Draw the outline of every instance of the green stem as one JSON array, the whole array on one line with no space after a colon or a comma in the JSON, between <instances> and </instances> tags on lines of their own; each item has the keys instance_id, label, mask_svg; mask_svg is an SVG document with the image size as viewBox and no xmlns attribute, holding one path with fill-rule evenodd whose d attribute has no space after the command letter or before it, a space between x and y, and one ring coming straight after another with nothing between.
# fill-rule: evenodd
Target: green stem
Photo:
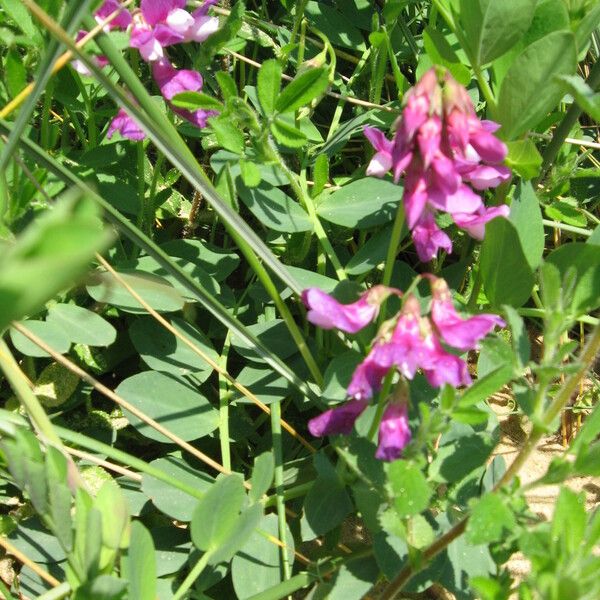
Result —
<instances>
[{"instance_id":1,"label":"green stem","mask_svg":"<svg viewBox=\"0 0 600 600\"><path fill-rule=\"evenodd\" d=\"M278 521L279 539L285 546L280 549L281 555L281 559L282 575L284 580L290 579L291 573L287 548L287 527L285 511L285 507L283 483L283 457L281 427L281 405L280 401L275 401L270 405L271 411L271 420L272 442L274 461L275 465L274 478L276 497L276 504Z\"/></svg>"},{"instance_id":2,"label":"green stem","mask_svg":"<svg viewBox=\"0 0 600 600\"><path fill-rule=\"evenodd\" d=\"M269 138L266 144L266 149L273 160L277 162L284 172L299 202L306 208L314 228L318 241L332 264L340 281L348 278L335 251L329 240L316 212L316 208L313 200L300 184L295 175L288 167L273 143L272 139Z\"/></svg>"},{"instance_id":3,"label":"green stem","mask_svg":"<svg viewBox=\"0 0 600 600\"><path fill-rule=\"evenodd\" d=\"M401 201L398 206L391 234L390 241L387 252L382 281L382 285L389 286L392 276L396 257L399 245L401 241L405 219L405 215L403 203Z\"/></svg>"},{"instance_id":4,"label":"green stem","mask_svg":"<svg viewBox=\"0 0 600 600\"><path fill-rule=\"evenodd\" d=\"M211 556L211 552L207 551L202 556L189 573L175 593L172 598L172 600L180 600L191 587L206 567Z\"/></svg>"},{"instance_id":5,"label":"green stem","mask_svg":"<svg viewBox=\"0 0 600 600\"><path fill-rule=\"evenodd\" d=\"M229 402L231 395L227 379L219 374L219 434L222 463L225 469L231 471L231 457L229 439ZM218 362L219 366L226 370L229 350L230 346L230 332L228 332Z\"/></svg>"},{"instance_id":6,"label":"green stem","mask_svg":"<svg viewBox=\"0 0 600 600\"><path fill-rule=\"evenodd\" d=\"M545 318L547 312L543 309L535 308L520 308L516 310L521 316ZM589 324L595 326L600 323L600 319L587 315L583 315L576 318L575 320L582 323Z\"/></svg>"},{"instance_id":7,"label":"green stem","mask_svg":"<svg viewBox=\"0 0 600 600\"><path fill-rule=\"evenodd\" d=\"M590 237L593 232L587 229L582 228L558 222L553 221L546 219L542 219L544 226L560 230L578 234L586 237Z\"/></svg>"},{"instance_id":8,"label":"green stem","mask_svg":"<svg viewBox=\"0 0 600 600\"><path fill-rule=\"evenodd\" d=\"M480 270L477 265L477 269L474 275L474 282L472 290L467 303L467 307L469 311L472 311L476 308L479 294L482 286L482 278Z\"/></svg>"},{"instance_id":9,"label":"green stem","mask_svg":"<svg viewBox=\"0 0 600 600\"><path fill-rule=\"evenodd\" d=\"M56 432L54 427L39 401L29 386L28 382L11 353L4 340L0 337L0 367L4 373L10 385L32 421L36 430L49 442L59 448L63 447L60 439Z\"/></svg>"},{"instance_id":10,"label":"green stem","mask_svg":"<svg viewBox=\"0 0 600 600\"><path fill-rule=\"evenodd\" d=\"M283 497L284 501L291 500L306 495L314 485L314 480L312 481L289 488L283 491ZM275 495L267 497L264 502L265 507L269 507L276 506L278 501L279 495Z\"/></svg>"},{"instance_id":11,"label":"green stem","mask_svg":"<svg viewBox=\"0 0 600 600\"><path fill-rule=\"evenodd\" d=\"M68 596L72 591L70 584L68 582L64 582L46 592L38 597L38 600L60 600Z\"/></svg>"}]
</instances>

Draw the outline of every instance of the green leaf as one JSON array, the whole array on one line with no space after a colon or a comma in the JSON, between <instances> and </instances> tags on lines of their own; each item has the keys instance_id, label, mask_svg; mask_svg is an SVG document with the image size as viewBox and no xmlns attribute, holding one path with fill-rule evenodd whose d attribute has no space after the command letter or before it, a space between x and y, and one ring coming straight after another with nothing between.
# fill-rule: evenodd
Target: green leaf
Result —
<instances>
[{"instance_id":1,"label":"green leaf","mask_svg":"<svg viewBox=\"0 0 600 600\"><path fill-rule=\"evenodd\" d=\"M195 465L182 458L180 453L174 453L153 461L149 464L154 468L158 469L190 489L188 493L148 474L144 474L142 480L142 490L159 510L170 517L179 521L190 522L197 501L205 492L209 490L214 480L207 474L197 469Z\"/></svg>"},{"instance_id":2,"label":"green leaf","mask_svg":"<svg viewBox=\"0 0 600 600\"><path fill-rule=\"evenodd\" d=\"M306 496L304 503L305 520L309 530L309 536L315 537L323 534L338 526L352 510L352 503L338 474L323 453L317 453L314 458L314 462L318 475L313 485ZM303 533L303 538L307 537Z\"/></svg>"},{"instance_id":3,"label":"green leaf","mask_svg":"<svg viewBox=\"0 0 600 600\"><path fill-rule=\"evenodd\" d=\"M329 161L326 154L318 154L313 167L313 182L314 184L311 191L311 196L316 197L321 193L329 179Z\"/></svg>"},{"instance_id":4,"label":"green leaf","mask_svg":"<svg viewBox=\"0 0 600 600\"><path fill-rule=\"evenodd\" d=\"M541 262L545 243L544 230L541 211L538 199L531 184L521 181L517 185L510 209L510 221L515 227L523 253L528 264L534 271Z\"/></svg>"},{"instance_id":5,"label":"green leaf","mask_svg":"<svg viewBox=\"0 0 600 600\"><path fill-rule=\"evenodd\" d=\"M258 503L252 505L241 513L233 528L217 549L211 552L212 557L211 560L212 564L217 564L224 561L229 561L240 549L246 542L259 525L260 521L263 516L263 509L262 504Z\"/></svg>"},{"instance_id":6,"label":"green leaf","mask_svg":"<svg viewBox=\"0 0 600 600\"><path fill-rule=\"evenodd\" d=\"M563 200L555 200L549 205L545 207L545 212L549 219L562 223L584 228L587 224L587 217L579 208L576 201L572 199L565 199Z\"/></svg>"},{"instance_id":7,"label":"green leaf","mask_svg":"<svg viewBox=\"0 0 600 600\"><path fill-rule=\"evenodd\" d=\"M548 551L559 553L564 553L564 556L570 556L575 555L584 539L586 521L585 498L583 494L577 494L568 488L563 486L560 491L555 507L551 528L550 543L552 544Z\"/></svg>"},{"instance_id":8,"label":"green leaf","mask_svg":"<svg viewBox=\"0 0 600 600\"><path fill-rule=\"evenodd\" d=\"M142 317L133 321L129 331L129 335L142 360L152 369L180 376L195 374L203 381L208 378L213 368L187 345L151 317ZM171 324L176 330L187 338L211 359L216 362L219 356L208 337L202 332L183 319L172 319Z\"/></svg>"},{"instance_id":9,"label":"green leaf","mask_svg":"<svg viewBox=\"0 0 600 600\"><path fill-rule=\"evenodd\" d=\"M331 589L326 594L327 600L359 600L367 596L379 574L379 567L373 557L365 557L346 561L340 569L335 574Z\"/></svg>"},{"instance_id":10,"label":"green leaf","mask_svg":"<svg viewBox=\"0 0 600 600\"><path fill-rule=\"evenodd\" d=\"M51 321L40 321L28 320L21 323L25 328L38 337L55 351L61 354L67 353L71 345L70 339L61 327L57 324ZM11 328L10 333L11 340L16 349L23 354L27 356L38 357L48 357L49 355L21 333L16 330Z\"/></svg>"},{"instance_id":11,"label":"green leaf","mask_svg":"<svg viewBox=\"0 0 600 600\"><path fill-rule=\"evenodd\" d=\"M222 116L209 118L208 122L214 133L220 146L228 150L237 154L242 154L244 150L244 137L243 133L231 119Z\"/></svg>"},{"instance_id":12,"label":"green leaf","mask_svg":"<svg viewBox=\"0 0 600 600\"><path fill-rule=\"evenodd\" d=\"M193 111L197 109L222 111L224 108L223 104L218 100L202 92L190 91L177 93L170 101L176 107Z\"/></svg>"},{"instance_id":13,"label":"green leaf","mask_svg":"<svg viewBox=\"0 0 600 600\"><path fill-rule=\"evenodd\" d=\"M502 126L500 133L504 138L510 140L516 138L529 129L534 128L558 103L563 95L562 84L554 78L558 76L572 74L576 68L577 60L574 36L571 32L558 31L549 34L526 47L513 62L502 82L498 96L498 108L496 117Z\"/></svg>"},{"instance_id":14,"label":"green leaf","mask_svg":"<svg viewBox=\"0 0 600 600\"><path fill-rule=\"evenodd\" d=\"M529 335L523 319L513 307L508 306L504 306L503 309L505 313L507 322L511 330L511 340L514 353L517 360L518 369L522 369L529 361L531 353L531 345L529 339Z\"/></svg>"},{"instance_id":15,"label":"green leaf","mask_svg":"<svg viewBox=\"0 0 600 600\"><path fill-rule=\"evenodd\" d=\"M512 512L498 494L492 493L487 493L478 501L474 508L467 524L466 533L466 537L469 542L474 545L485 544L501 540L505 531L511 532L514 528L516 524L515 518Z\"/></svg>"},{"instance_id":16,"label":"green leaf","mask_svg":"<svg viewBox=\"0 0 600 600\"><path fill-rule=\"evenodd\" d=\"M518 42L528 29L532 21L537 1L533 0L506 0L499 2L492 0L460 0L460 19L463 29L464 36L469 46L468 50L470 57L475 65L481 66L502 55L509 50Z\"/></svg>"},{"instance_id":17,"label":"green leaf","mask_svg":"<svg viewBox=\"0 0 600 600\"><path fill-rule=\"evenodd\" d=\"M458 57L442 32L435 28L428 26L423 30L423 44L428 57L433 64L441 65L447 68L455 79L464 86L467 86L471 80L471 74L469 69L461 63Z\"/></svg>"},{"instance_id":18,"label":"green leaf","mask_svg":"<svg viewBox=\"0 0 600 600\"><path fill-rule=\"evenodd\" d=\"M99 213L90 199L70 192L56 202L52 211L46 211L33 222L17 239L15 243L4 247L0 253L0 332L10 323L38 310L58 292L73 284L86 269L96 253L104 248L112 237L103 231Z\"/></svg>"},{"instance_id":19,"label":"green leaf","mask_svg":"<svg viewBox=\"0 0 600 600\"><path fill-rule=\"evenodd\" d=\"M6 54L4 62L5 76L5 82L10 96L14 98L27 84L27 73L22 57L17 49L11 48Z\"/></svg>"},{"instance_id":20,"label":"green leaf","mask_svg":"<svg viewBox=\"0 0 600 600\"><path fill-rule=\"evenodd\" d=\"M162 278L143 271L134 270L126 272L121 270L119 274L132 289L148 304L158 312L171 312L181 310L186 302L181 293ZM117 281L110 272L95 272L86 288L88 293L96 301L112 305L127 312L140 313L146 313L146 309L130 294L128 290Z\"/></svg>"},{"instance_id":21,"label":"green leaf","mask_svg":"<svg viewBox=\"0 0 600 600\"><path fill-rule=\"evenodd\" d=\"M550 253L546 260L557 268L563 278L570 269L575 271L576 275L575 288L571 308L574 315L586 314L600 305L600 253L596 246L578 242L563 245Z\"/></svg>"},{"instance_id":22,"label":"green leaf","mask_svg":"<svg viewBox=\"0 0 600 600\"><path fill-rule=\"evenodd\" d=\"M245 499L243 481L240 475L234 474L220 477L216 481L198 502L193 514L191 524L191 537L195 546L204 552L213 551L221 545L234 529Z\"/></svg>"},{"instance_id":23,"label":"green leaf","mask_svg":"<svg viewBox=\"0 0 600 600\"><path fill-rule=\"evenodd\" d=\"M238 96L237 84L233 78L230 74L224 71L216 71L215 76L223 97L226 101L230 99Z\"/></svg>"},{"instance_id":24,"label":"green leaf","mask_svg":"<svg viewBox=\"0 0 600 600\"><path fill-rule=\"evenodd\" d=\"M96 313L81 307L74 304L56 304L50 307L48 315L48 321L58 324L68 336L72 342L92 346L108 346L114 342L116 338L116 329L107 321Z\"/></svg>"},{"instance_id":25,"label":"green leaf","mask_svg":"<svg viewBox=\"0 0 600 600\"><path fill-rule=\"evenodd\" d=\"M30 39L37 45L42 44L42 38L38 30L34 25L29 12L25 6L18 0L0 0L0 4L6 13L29 39Z\"/></svg>"},{"instance_id":26,"label":"green leaf","mask_svg":"<svg viewBox=\"0 0 600 600\"><path fill-rule=\"evenodd\" d=\"M283 320L279 319L273 319L251 325L248 328L267 348L282 359L286 359L293 355L297 350L294 344L293 339ZM260 356L255 353L252 347L234 335L231 338L231 344L235 349L237 353L248 360L255 362L263 363Z\"/></svg>"},{"instance_id":27,"label":"green leaf","mask_svg":"<svg viewBox=\"0 0 600 600\"><path fill-rule=\"evenodd\" d=\"M251 161L245 160L240 160L239 163L241 176L245 186L250 187L255 187L259 185L261 181L261 174L259 166L255 163Z\"/></svg>"},{"instance_id":28,"label":"green leaf","mask_svg":"<svg viewBox=\"0 0 600 600\"><path fill-rule=\"evenodd\" d=\"M353 182L346 185L339 190L326 196L324 200L318 204L317 212L320 217L335 224L350 228L365 229L384 224L393 220L403 193L402 185L396 185L390 181L368 177Z\"/></svg>"},{"instance_id":29,"label":"green leaf","mask_svg":"<svg viewBox=\"0 0 600 600\"><path fill-rule=\"evenodd\" d=\"M268 451L256 456L254 463L254 468L252 473L251 482L252 487L249 493L250 500L254 502L259 502L264 494L268 491L272 483L274 475L274 458L272 452Z\"/></svg>"},{"instance_id":30,"label":"green leaf","mask_svg":"<svg viewBox=\"0 0 600 600\"><path fill-rule=\"evenodd\" d=\"M233 559L231 566L231 575L236 596L239 600L244 600L278 585L283 580L280 568L281 549L266 538L265 533L279 539L279 531L277 517L274 513L263 516L258 525L259 531L254 531ZM294 561L294 540L290 530L286 526L287 532L286 540L288 559L291 566Z\"/></svg>"},{"instance_id":31,"label":"green leaf","mask_svg":"<svg viewBox=\"0 0 600 600\"><path fill-rule=\"evenodd\" d=\"M172 375L155 371L146 371L127 378L114 391L135 407L186 441L194 440L204 436L217 428L219 419L218 412L212 406L206 397L198 392L193 386L183 382ZM136 416L124 409L124 413L132 424L142 435L163 443L172 443L169 439L143 422Z\"/></svg>"},{"instance_id":32,"label":"green leaf","mask_svg":"<svg viewBox=\"0 0 600 600\"><path fill-rule=\"evenodd\" d=\"M310 23L316 27L319 31L326 35L333 46L341 46L349 49L355 52L362 52L366 49L366 45L363 36L359 30L354 24L354 22L333 7L323 3L311 0L306 5L305 14Z\"/></svg>"},{"instance_id":33,"label":"green leaf","mask_svg":"<svg viewBox=\"0 0 600 600\"><path fill-rule=\"evenodd\" d=\"M43 369L35 383L33 390L35 394L44 406L53 408L61 405L67 401L73 394L79 384L79 376L61 364L56 362L52 362Z\"/></svg>"},{"instance_id":34,"label":"green leaf","mask_svg":"<svg viewBox=\"0 0 600 600\"><path fill-rule=\"evenodd\" d=\"M459 407L464 408L472 406L484 400L488 399L491 395L497 391L511 379L513 374L513 370L511 365L504 365L499 367L495 370L478 379L464 392L459 401Z\"/></svg>"},{"instance_id":35,"label":"green leaf","mask_svg":"<svg viewBox=\"0 0 600 600\"><path fill-rule=\"evenodd\" d=\"M66 460L62 452L52 446L48 446L46 450L46 458L45 462L48 487L49 513L53 523L53 531L67 553L72 550L73 537L73 527L71 515L72 495L67 483L68 479L68 469Z\"/></svg>"},{"instance_id":36,"label":"green leaf","mask_svg":"<svg viewBox=\"0 0 600 600\"><path fill-rule=\"evenodd\" d=\"M270 116L275 110L276 100L279 94L280 90L282 71L281 63L275 59L271 59L264 61L257 75L257 91L260 104L265 114Z\"/></svg>"},{"instance_id":37,"label":"green leaf","mask_svg":"<svg viewBox=\"0 0 600 600\"><path fill-rule=\"evenodd\" d=\"M300 148L307 143L307 137L302 131L280 119L275 118L271 124L271 131L277 142L287 147L294 148Z\"/></svg>"},{"instance_id":38,"label":"green leaf","mask_svg":"<svg viewBox=\"0 0 600 600\"><path fill-rule=\"evenodd\" d=\"M393 494L393 501L396 511L400 517L404 517L419 514L427 508L432 494L432 490L427 482L426 478L417 466L407 461L399 460L390 464L388 468L388 476Z\"/></svg>"},{"instance_id":39,"label":"green leaf","mask_svg":"<svg viewBox=\"0 0 600 600\"><path fill-rule=\"evenodd\" d=\"M275 111L279 113L292 112L303 106L308 104L314 99L318 97L326 91L329 83L327 69L323 68L312 68L296 76L283 90L276 100L275 105Z\"/></svg>"},{"instance_id":40,"label":"green leaf","mask_svg":"<svg viewBox=\"0 0 600 600\"><path fill-rule=\"evenodd\" d=\"M125 563L126 567L126 577L129 582L129 597L138 600L155 600L156 596L156 569L154 544L151 535L143 525L138 521L133 521L131 528L131 540Z\"/></svg>"},{"instance_id":41,"label":"green leaf","mask_svg":"<svg viewBox=\"0 0 600 600\"><path fill-rule=\"evenodd\" d=\"M278 188L270 185L263 181L258 187L250 188L243 185L238 185L239 196L256 218L267 227L276 231L294 233L312 230L312 224L308 215L297 202Z\"/></svg>"},{"instance_id":42,"label":"green leaf","mask_svg":"<svg viewBox=\"0 0 600 600\"><path fill-rule=\"evenodd\" d=\"M103 546L116 551L127 547L129 543L129 537L130 515L128 506L120 487L114 480L108 480L102 486L98 492L94 501L94 507L102 514L102 535L101 535Z\"/></svg>"},{"instance_id":43,"label":"green leaf","mask_svg":"<svg viewBox=\"0 0 600 600\"><path fill-rule=\"evenodd\" d=\"M534 275L523 250L517 230L509 220L502 218L497 218L486 224L486 235L481 249L480 262L480 270L484 285L486 295L493 305L498 307L503 304L508 304L516 308L520 307L529 299L534 283Z\"/></svg>"},{"instance_id":44,"label":"green leaf","mask_svg":"<svg viewBox=\"0 0 600 600\"><path fill-rule=\"evenodd\" d=\"M584 111L595 120L600 120L600 93L595 93L583 79L577 75L564 75L558 78L564 85L565 89L573 96L582 109Z\"/></svg>"},{"instance_id":45,"label":"green leaf","mask_svg":"<svg viewBox=\"0 0 600 600\"><path fill-rule=\"evenodd\" d=\"M518 140L507 142L508 154L505 160L506 165L519 175L525 180L533 179L538 176L542 162L542 157L532 139L527 139L523 140Z\"/></svg>"}]
</instances>

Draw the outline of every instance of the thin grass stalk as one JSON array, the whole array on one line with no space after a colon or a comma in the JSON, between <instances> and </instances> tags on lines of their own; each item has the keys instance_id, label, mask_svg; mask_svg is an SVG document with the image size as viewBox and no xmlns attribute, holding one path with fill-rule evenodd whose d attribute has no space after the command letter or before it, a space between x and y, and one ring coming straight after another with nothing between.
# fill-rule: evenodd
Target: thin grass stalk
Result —
<instances>
[{"instance_id":1,"label":"thin grass stalk","mask_svg":"<svg viewBox=\"0 0 600 600\"><path fill-rule=\"evenodd\" d=\"M287 535L287 527L285 509L285 504L283 482L283 459L282 440L280 423L281 413L281 402L278 400L272 404L271 417L272 447L275 466L274 477L279 536L282 542L286 545ZM280 555L280 561L282 578L286 580L290 579L291 571L286 548L282 548Z\"/></svg>"},{"instance_id":2,"label":"thin grass stalk","mask_svg":"<svg viewBox=\"0 0 600 600\"><path fill-rule=\"evenodd\" d=\"M10 542L5 535L0 535L0 546L9 554L18 560L22 564L28 567L42 579L49 584L54 587L60 586L60 582L36 563L30 559Z\"/></svg>"}]
</instances>

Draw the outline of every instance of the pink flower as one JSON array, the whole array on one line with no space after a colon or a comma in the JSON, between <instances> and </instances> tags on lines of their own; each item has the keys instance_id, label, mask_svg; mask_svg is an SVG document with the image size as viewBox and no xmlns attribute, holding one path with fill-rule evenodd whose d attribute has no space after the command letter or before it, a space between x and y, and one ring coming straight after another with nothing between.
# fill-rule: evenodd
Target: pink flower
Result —
<instances>
[{"instance_id":1,"label":"pink flower","mask_svg":"<svg viewBox=\"0 0 600 600\"><path fill-rule=\"evenodd\" d=\"M371 143L376 152L369 164L366 171L366 175L373 176L382 177L392 168L392 158L393 142L388 140L383 132L377 129L370 127L365 127L363 133Z\"/></svg>"},{"instance_id":2,"label":"pink flower","mask_svg":"<svg viewBox=\"0 0 600 600\"><path fill-rule=\"evenodd\" d=\"M105 26L105 30L118 29L126 29L132 23L132 17L130 12L123 8L118 15L109 23ZM95 13L95 20L99 23L105 19L121 7L121 4L116 0L105 0L98 10Z\"/></svg>"},{"instance_id":3,"label":"pink flower","mask_svg":"<svg viewBox=\"0 0 600 600\"><path fill-rule=\"evenodd\" d=\"M492 331L495 326L503 327L507 324L497 315L483 314L464 319L458 315L453 305L450 291L445 280L431 276L431 283L432 295L431 318L438 332L445 343L462 351L476 349L479 341Z\"/></svg>"},{"instance_id":4,"label":"pink flower","mask_svg":"<svg viewBox=\"0 0 600 600\"><path fill-rule=\"evenodd\" d=\"M154 78L163 96L173 111L180 116L191 123L200 128L205 127L208 118L217 114L215 111L206 111L201 109L194 111L183 109L173 106L169 101L178 94L185 91L198 91L202 89L203 81L201 74L192 70L178 70L166 59L161 59L152 63L152 70Z\"/></svg>"},{"instance_id":5,"label":"pink flower","mask_svg":"<svg viewBox=\"0 0 600 600\"><path fill-rule=\"evenodd\" d=\"M351 432L356 420L365 409L368 403L360 400L351 400L338 407L333 408L310 420L308 424L308 428L311 434L316 437L321 437L327 435L333 435L340 434L349 435Z\"/></svg>"},{"instance_id":6,"label":"pink flower","mask_svg":"<svg viewBox=\"0 0 600 600\"><path fill-rule=\"evenodd\" d=\"M495 122L478 120L468 92L452 78L449 73L439 76L439 69L433 68L424 74L420 81L406 95L401 117L397 120L391 153L389 143L382 132L379 136L373 128L366 128L365 133L377 151L367 170L368 174L383 176L391 169L395 183L405 174L403 199L407 224L412 233L417 252L422 260L429 260L435 256L439 247L451 251L452 245L447 235L438 230L432 215L439 209L453 216L455 223L480 240L484 232L483 224L493 216L504 216L504 211L489 213L484 208L482 198L474 191L495 187L510 179L510 170L500 164L507 155L507 146L492 134L499 127Z\"/></svg>"},{"instance_id":7,"label":"pink flower","mask_svg":"<svg viewBox=\"0 0 600 600\"><path fill-rule=\"evenodd\" d=\"M419 259L423 262L427 262L436 257L439 249L443 249L448 253L452 253L452 242L447 234L442 231L437 225L432 213L426 212L422 217L415 225L412 231L412 236Z\"/></svg>"},{"instance_id":8,"label":"pink flower","mask_svg":"<svg viewBox=\"0 0 600 600\"><path fill-rule=\"evenodd\" d=\"M408 423L408 417L407 406L405 402L401 402L391 401L387 406L384 412L379 428L379 444L375 455L378 459L386 461L392 461L398 459L401 455L404 448L411 440L411 432Z\"/></svg>"},{"instance_id":9,"label":"pink flower","mask_svg":"<svg viewBox=\"0 0 600 600\"><path fill-rule=\"evenodd\" d=\"M136 20L131 33L130 45L138 49L146 62L153 62L164 59L164 47L180 43L192 41L203 41L218 29L218 19L207 15L208 7L217 1L209 0L192 14L185 10L186 0L141 0L141 17Z\"/></svg>"},{"instance_id":10,"label":"pink flower","mask_svg":"<svg viewBox=\"0 0 600 600\"><path fill-rule=\"evenodd\" d=\"M127 114L124 109L120 109L110 125L106 137L110 139L118 130L122 137L135 141L139 141L145 139L145 133L134 120L134 119Z\"/></svg>"},{"instance_id":11,"label":"pink flower","mask_svg":"<svg viewBox=\"0 0 600 600\"><path fill-rule=\"evenodd\" d=\"M470 214L462 213L456 213L452 215L455 223L460 227L464 229L474 238L479 240L483 240L485 233L485 224L489 221L497 217L508 217L510 210L508 206L503 205L487 208L481 207L479 211Z\"/></svg>"},{"instance_id":12,"label":"pink flower","mask_svg":"<svg viewBox=\"0 0 600 600\"><path fill-rule=\"evenodd\" d=\"M429 383L433 387L440 387L447 383L454 387L466 386L470 385L472 381L468 371L467 365L462 359L455 355L449 353L444 350L435 336L432 336L430 340L431 347L430 366L422 369Z\"/></svg>"},{"instance_id":13,"label":"pink flower","mask_svg":"<svg viewBox=\"0 0 600 600\"><path fill-rule=\"evenodd\" d=\"M76 60L71 61L71 65L76 71L82 75L89 76L91 75L91 71L88 68L83 62L78 59L74 59ZM97 55L92 59L99 68L103 68L108 65L108 61L106 57L102 55ZM87 35L88 32L84 30L79 30L76 38L76 42L78 42Z\"/></svg>"},{"instance_id":14,"label":"pink flower","mask_svg":"<svg viewBox=\"0 0 600 600\"><path fill-rule=\"evenodd\" d=\"M393 290L384 286L375 286L363 294L356 302L349 304L341 304L334 298L318 288L309 288L303 291L301 298L308 310L308 321L324 329L336 328L347 333L355 333L362 329L376 318L381 302L386 299Z\"/></svg>"}]
</instances>

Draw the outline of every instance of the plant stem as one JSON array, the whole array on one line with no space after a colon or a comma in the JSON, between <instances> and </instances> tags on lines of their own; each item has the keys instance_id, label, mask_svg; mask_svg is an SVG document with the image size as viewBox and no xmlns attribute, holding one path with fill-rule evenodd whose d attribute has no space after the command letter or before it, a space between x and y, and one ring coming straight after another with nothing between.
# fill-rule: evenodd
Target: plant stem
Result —
<instances>
[{"instance_id":1,"label":"plant stem","mask_svg":"<svg viewBox=\"0 0 600 600\"><path fill-rule=\"evenodd\" d=\"M191 587L207 565L212 553L207 550L191 570L173 596L171 600L180 600Z\"/></svg>"},{"instance_id":2,"label":"plant stem","mask_svg":"<svg viewBox=\"0 0 600 600\"><path fill-rule=\"evenodd\" d=\"M231 393L228 387L228 383L227 379L220 375L219 378L219 434L222 462L223 465L226 469L231 470L231 457L229 441L229 401L231 397ZM229 350L230 346L230 331L228 331L221 354L218 360L219 365L226 371Z\"/></svg>"},{"instance_id":3,"label":"plant stem","mask_svg":"<svg viewBox=\"0 0 600 600\"><path fill-rule=\"evenodd\" d=\"M387 253L383 276L381 281L382 285L389 286L392 277L395 260L400 242L401 242L405 218L404 207L402 201L400 201L394 221Z\"/></svg>"},{"instance_id":4,"label":"plant stem","mask_svg":"<svg viewBox=\"0 0 600 600\"><path fill-rule=\"evenodd\" d=\"M0 367L4 373L10 385L29 416L39 434L43 436L45 440L51 443L60 449L62 445L61 441L55 430L53 425L36 396L31 389L27 380L3 339L0 336Z\"/></svg>"},{"instance_id":5,"label":"plant stem","mask_svg":"<svg viewBox=\"0 0 600 600\"><path fill-rule=\"evenodd\" d=\"M568 402L580 381L584 376L600 349L600 326L597 325L580 356L580 367L563 385L542 416L540 424L534 427L525 444L513 462L493 489L493 493L508 484L515 477L553 421ZM406 565L385 589L379 600L392 600L409 580L426 566L428 562L443 550L453 541L464 533L469 517L467 516L434 542L423 552L419 566Z\"/></svg>"},{"instance_id":6,"label":"plant stem","mask_svg":"<svg viewBox=\"0 0 600 600\"><path fill-rule=\"evenodd\" d=\"M271 404L271 424L273 453L275 466L274 477L278 523L279 537L284 546L280 549L281 555L281 567L283 579L286 580L290 579L291 573L287 548L287 527L285 509L283 482L283 461L282 440L280 418L281 420L281 404L279 400Z\"/></svg>"}]
</instances>

